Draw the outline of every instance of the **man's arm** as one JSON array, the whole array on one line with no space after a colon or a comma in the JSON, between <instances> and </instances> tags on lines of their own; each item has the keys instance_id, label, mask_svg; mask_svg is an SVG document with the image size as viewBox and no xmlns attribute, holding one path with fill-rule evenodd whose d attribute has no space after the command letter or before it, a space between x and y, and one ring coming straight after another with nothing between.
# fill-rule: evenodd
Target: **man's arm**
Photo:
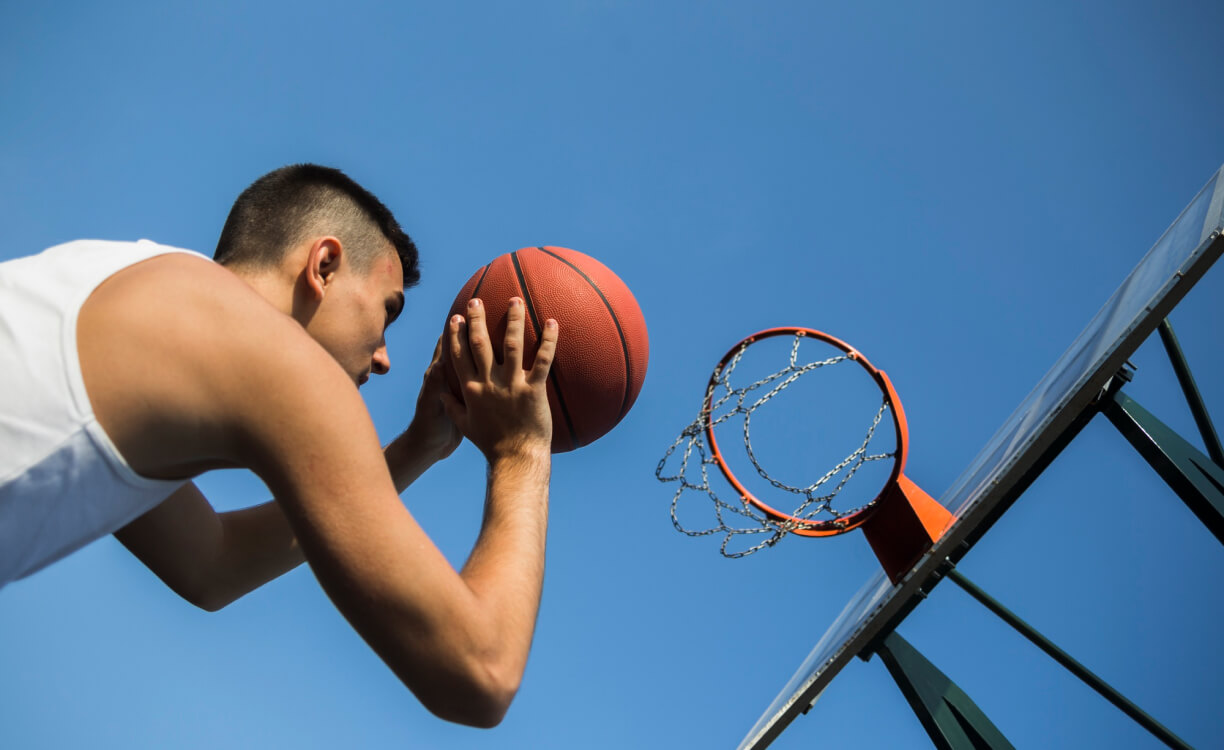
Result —
<instances>
[{"instance_id":1,"label":"man's arm","mask_svg":"<svg viewBox=\"0 0 1224 750\"><path fill-rule=\"evenodd\" d=\"M215 611L301 564L305 559L280 506L275 502L218 514L194 483L190 482L160 504L115 533L115 537L170 588L189 602L208 611Z\"/></svg>"},{"instance_id":2,"label":"man's arm","mask_svg":"<svg viewBox=\"0 0 1224 750\"><path fill-rule=\"evenodd\" d=\"M114 537L174 592L195 606L215 612L305 562L305 558L280 505L274 500L243 509L218 513L193 481L188 483L168 498L115 533ZM420 442L406 431L387 446L384 452L398 492L404 490L438 459L436 455L420 448Z\"/></svg>"},{"instance_id":3,"label":"man's arm","mask_svg":"<svg viewBox=\"0 0 1224 750\"><path fill-rule=\"evenodd\" d=\"M170 588L193 605L209 611L218 610L303 563L305 559L281 508L275 501L240 510L218 513L194 483L189 483L155 507L114 534L116 538ZM440 396L446 387L442 363L442 341L441 337L424 374L413 419L406 431L385 447L384 456L397 490L400 494L434 463L450 455L463 438L445 411Z\"/></svg>"},{"instance_id":4,"label":"man's arm","mask_svg":"<svg viewBox=\"0 0 1224 750\"><path fill-rule=\"evenodd\" d=\"M335 361L300 329L225 270L194 258L166 256L124 270L98 288L82 309L77 330L83 377L100 424L136 472L156 478L183 478L222 466L245 466L256 472L272 490L319 582L345 617L427 708L450 720L488 727L500 721L519 685L533 633L542 577L551 427L545 386L558 332L547 329L531 372L521 370L523 311L518 307L505 363L485 368L483 354L491 349L483 319L474 316L466 338L455 325L447 334L453 349L462 351L467 339L482 358L465 383L463 404L449 405L457 424L470 417L471 436L491 460L486 522L468 564L457 573L399 501L373 427L357 390Z\"/></svg>"},{"instance_id":5,"label":"man's arm","mask_svg":"<svg viewBox=\"0 0 1224 750\"><path fill-rule=\"evenodd\" d=\"M188 483L161 503L113 534L123 545L173 591L192 604L208 611L217 611L306 561L280 505L274 500L243 509L218 513L193 481ZM418 441L407 431L387 446L384 453L400 494L439 458L422 449Z\"/></svg>"},{"instance_id":6,"label":"man's arm","mask_svg":"<svg viewBox=\"0 0 1224 750\"><path fill-rule=\"evenodd\" d=\"M335 378L324 378L320 365L301 394L269 382L268 392L242 407L245 453L255 457L252 467L274 489L321 584L359 633L432 711L452 720L484 726L498 723L518 688L530 649L542 584L550 461L551 421L545 388L557 338L555 322L545 332L531 372L522 370L524 312L521 303L511 309L503 364L496 364L480 307L469 309L470 327L453 320L447 338L457 360L470 351L470 364L458 364L464 401L444 396L454 422L485 452L490 464L485 520L477 544L461 574L457 574L399 502L377 449L376 436L355 390L335 368ZM320 403L319 409L301 409L303 403Z\"/></svg>"}]
</instances>

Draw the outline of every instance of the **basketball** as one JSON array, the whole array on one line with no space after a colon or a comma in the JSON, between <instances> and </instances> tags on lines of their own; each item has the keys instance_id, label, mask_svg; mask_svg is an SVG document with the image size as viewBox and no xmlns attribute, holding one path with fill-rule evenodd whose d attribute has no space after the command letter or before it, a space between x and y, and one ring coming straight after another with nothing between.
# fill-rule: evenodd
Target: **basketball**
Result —
<instances>
[{"instance_id":1,"label":"basketball","mask_svg":"<svg viewBox=\"0 0 1224 750\"><path fill-rule=\"evenodd\" d=\"M621 279L600 262L580 252L560 247L528 247L501 256L475 272L458 294L449 314L464 314L468 300L479 296L486 309L490 335L500 362L500 347L505 338L509 300L517 295L525 301L524 368L531 368L543 323L551 317L559 323L559 338L547 388L553 421L552 453L561 453L592 443L615 427L629 411L638 396L646 375L649 347L646 323L636 299ZM458 394L458 380L448 368L451 390Z\"/></svg>"}]
</instances>

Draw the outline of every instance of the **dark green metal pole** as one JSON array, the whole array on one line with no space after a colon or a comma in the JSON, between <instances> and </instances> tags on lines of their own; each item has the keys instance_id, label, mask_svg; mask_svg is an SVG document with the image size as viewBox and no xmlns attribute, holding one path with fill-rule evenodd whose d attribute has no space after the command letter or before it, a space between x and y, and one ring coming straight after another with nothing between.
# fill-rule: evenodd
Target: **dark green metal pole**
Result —
<instances>
[{"instance_id":1,"label":"dark green metal pole","mask_svg":"<svg viewBox=\"0 0 1224 750\"><path fill-rule=\"evenodd\" d=\"M1187 362L1167 317L1158 326L1159 333L1178 380L1186 397L1187 402L1203 440L1209 456L1218 465L1224 468L1224 452Z\"/></svg>"},{"instance_id":2,"label":"dark green metal pole","mask_svg":"<svg viewBox=\"0 0 1224 750\"><path fill-rule=\"evenodd\" d=\"M1178 750L1193 750L1190 746L1153 718L1115 690L1089 670L963 576L956 569L951 569L946 576L1060 664L1167 745Z\"/></svg>"},{"instance_id":3,"label":"dark green metal pole","mask_svg":"<svg viewBox=\"0 0 1224 750\"><path fill-rule=\"evenodd\" d=\"M1123 392L1119 390L1101 403L1100 410L1217 539L1224 545L1224 467L1218 465Z\"/></svg>"},{"instance_id":4,"label":"dark green metal pole","mask_svg":"<svg viewBox=\"0 0 1224 750\"><path fill-rule=\"evenodd\" d=\"M894 630L881 642L876 650L914 711L937 750L1015 750L1013 746L970 697Z\"/></svg>"}]
</instances>

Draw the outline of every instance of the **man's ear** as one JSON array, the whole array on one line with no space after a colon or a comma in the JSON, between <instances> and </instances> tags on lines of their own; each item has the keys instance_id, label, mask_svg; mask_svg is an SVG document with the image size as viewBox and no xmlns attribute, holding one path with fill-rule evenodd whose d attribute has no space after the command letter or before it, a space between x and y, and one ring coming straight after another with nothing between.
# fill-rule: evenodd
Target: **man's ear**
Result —
<instances>
[{"instance_id":1,"label":"man's ear","mask_svg":"<svg viewBox=\"0 0 1224 750\"><path fill-rule=\"evenodd\" d=\"M317 300L321 300L339 272L344 251L340 240L333 236L323 236L315 239L310 246L304 276L307 288Z\"/></svg>"}]
</instances>

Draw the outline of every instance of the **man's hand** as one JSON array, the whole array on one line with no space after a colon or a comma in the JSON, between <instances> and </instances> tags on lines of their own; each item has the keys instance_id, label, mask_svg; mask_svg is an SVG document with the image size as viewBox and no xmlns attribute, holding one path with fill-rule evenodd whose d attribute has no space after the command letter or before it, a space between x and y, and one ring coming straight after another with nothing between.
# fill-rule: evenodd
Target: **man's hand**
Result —
<instances>
[{"instance_id":1,"label":"man's hand","mask_svg":"<svg viewBox=\"0 0 1224 750\"><path fill-rule=\"evenodd\" d=\"M439 394L451 419L461 432L477 446L491 463L499 458L550 449L552 434L552 418L547 396L547 378L554 357L558 335L558 325L552 318L546 321L532 368L523 370L525 312L522 299L515 297L510 302L502 362L497 364L485 317L485 309L479 298L468 301L467 320L457 314L449 320L445 336L448 355L460 382L462 401L444 390Z\"/></svg>"},{"instance_id":2,"label":"man's hand","mask_svg":"<svg viewBox=\"0 0 1224 750\"><path fill-rule=\"evenodd\" d=\"M417 398L415 414L405 433L405 437L415 450L434 461L442 460L450 455L462 441L463 435L448 415L441 398L442 394L448 392L442 355L444 334L438 340L432 359L424 374L421 388Z\"/></svg>"},{"instance_id":3,"label":"man's hand","mask_svg":"<svg viewBox=\"0 0 1224 750\"><path fill-rule=\"evenodd\" d=\"M440 395L447 392L443 344L446 334L439 337L431 361L424 374L421 388L418 394L414 416L406 431L385 447L384 452L397 492L401 493L434 463L448 457L462 441L463 435L448 415Z\"/></svg>"}]
</instances>

